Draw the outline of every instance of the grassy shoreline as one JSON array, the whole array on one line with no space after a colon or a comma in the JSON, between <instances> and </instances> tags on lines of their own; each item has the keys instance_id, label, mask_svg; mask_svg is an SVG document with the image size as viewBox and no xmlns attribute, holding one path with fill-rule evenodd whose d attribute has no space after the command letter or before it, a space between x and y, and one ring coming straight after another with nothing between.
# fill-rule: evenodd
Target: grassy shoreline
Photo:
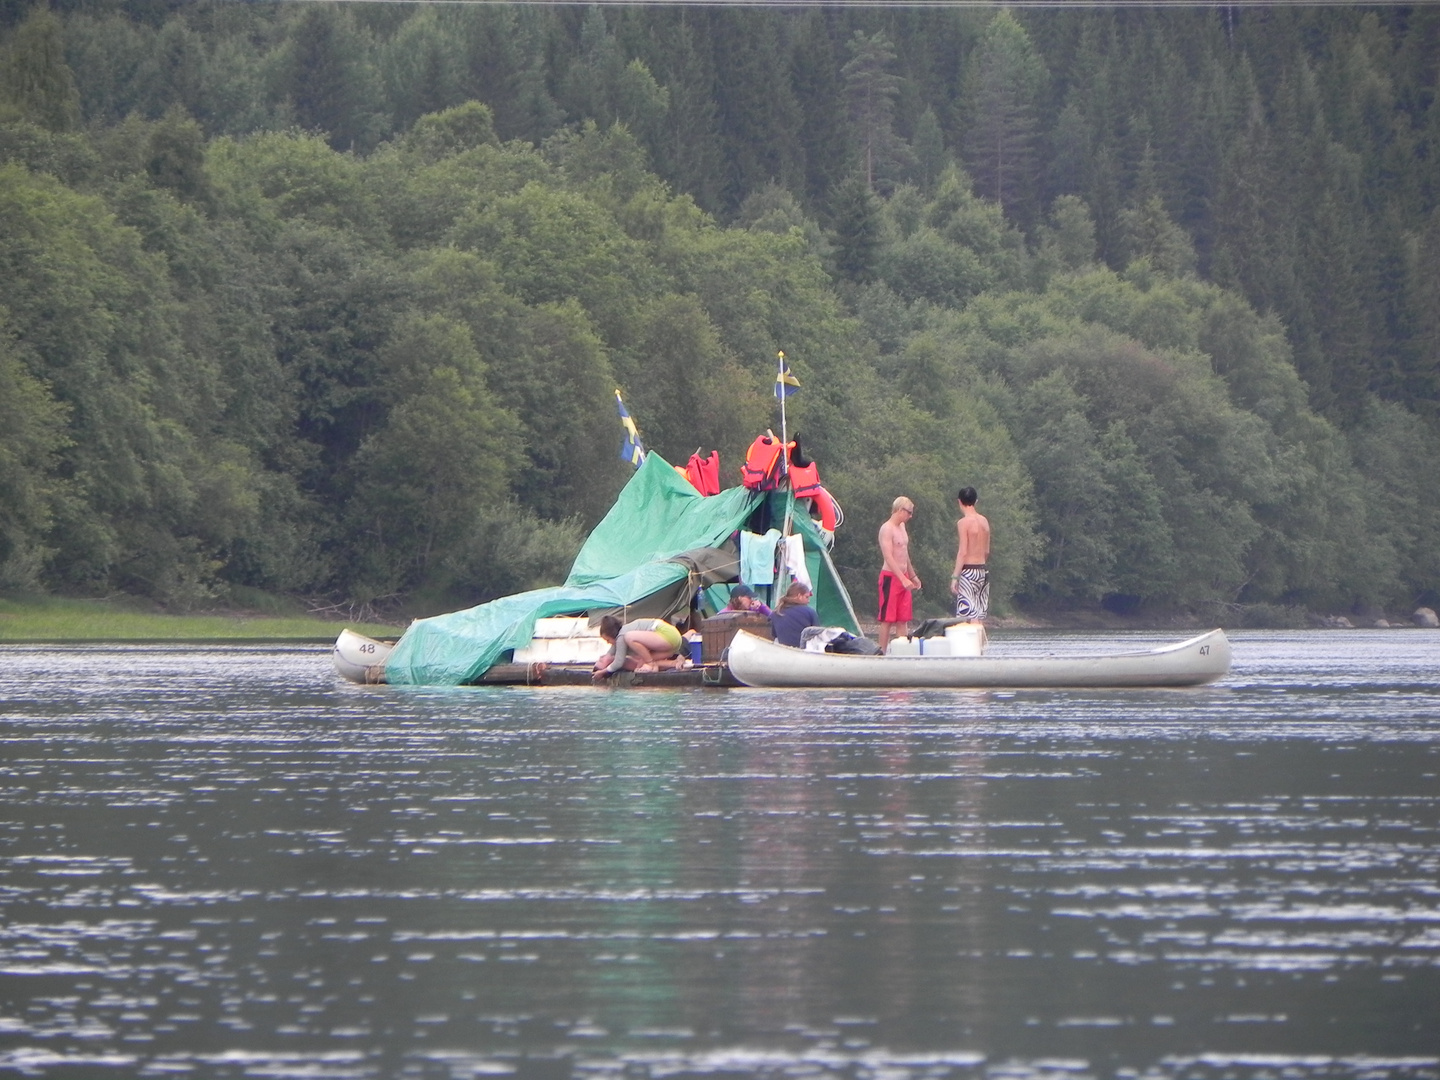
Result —
<instances>
[{"instance_id":1,"label":"grassy shoreline","mask_svg":"<svg viewBox=\"0 0 1440 1080\"><path fill-rule=\"evenodd\" d=\"M125 601L0 597L0 644L86 642L191 642L250 641L317 642L332 641L345 625L370 636L396 638L404 627L336 621L295 614L264 614L246 611L181 615L144 609Z\"/></svg>"},{"instance_id":2,"label":"grassy shoreline","mask_svg":"<svg viewBox=\"0 0 1440 1080\"><path fill-rule=\"evenodd\" d=\"M317 643L333 641L344 626L381 640L400 637L407 619L395 624L380 624L316 617L300 610L298 604L280 598L257 596L256 607L182 615L164 611L132 598L92 599L0 595L0 644L33 644L106 642L267 642ZM1276 610L1267 618L1233 612L1230 619L1189 615L1118 616L1101 610L1033 613L1012 612L989 620L991 630L1079 630L1096 631L1173 630L1179 632L1209 628L1215 625L1285 628L1322 625L1316 616L1292 609ZM872 620L861 618L861 630L875 637L878 627ZM1399 618L1391 626L1408 626L1412 620Z\"/></svg>"}]
</instances>

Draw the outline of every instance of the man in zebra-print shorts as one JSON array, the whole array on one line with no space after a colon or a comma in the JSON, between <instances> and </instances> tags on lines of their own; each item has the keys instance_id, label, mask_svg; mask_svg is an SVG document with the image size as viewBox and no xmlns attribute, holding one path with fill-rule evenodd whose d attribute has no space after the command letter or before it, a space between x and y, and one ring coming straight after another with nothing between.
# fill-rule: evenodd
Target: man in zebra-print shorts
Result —
<instances>
[{"instance_id":1,"label":"man in zebra-print shorts","mask_svg":"<svg viewBox=\"0 0 1440 1080\"><path fill-rule=\"evenodd\" d=\"M972 486L959 490L958 500L962 516L957 523L958 548L951 588L956 598L956 616L974 623L982 623L988 614L989 600L988 559L990 547L990 528L988 520L976 510L977 492Z\"/></svg>"}]
</instances>

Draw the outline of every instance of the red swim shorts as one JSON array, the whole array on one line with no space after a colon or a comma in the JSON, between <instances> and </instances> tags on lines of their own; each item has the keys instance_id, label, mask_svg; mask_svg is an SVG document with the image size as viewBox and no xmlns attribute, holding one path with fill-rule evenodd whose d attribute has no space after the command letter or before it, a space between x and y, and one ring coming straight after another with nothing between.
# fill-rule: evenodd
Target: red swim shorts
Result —
<instances>
[{"instance_id":1,"label":"red swim shorts","mask_svg":"<svg viewBox=\"0 0 1440 1080\"><path fill-rule=\"evenodd\" d=\"M883 623L899 623L911 621L912 616L912 595L909 589L904 586L901 579L886 569L880 573L878 584L878 622Z\"/></svg>"}]
</instances>

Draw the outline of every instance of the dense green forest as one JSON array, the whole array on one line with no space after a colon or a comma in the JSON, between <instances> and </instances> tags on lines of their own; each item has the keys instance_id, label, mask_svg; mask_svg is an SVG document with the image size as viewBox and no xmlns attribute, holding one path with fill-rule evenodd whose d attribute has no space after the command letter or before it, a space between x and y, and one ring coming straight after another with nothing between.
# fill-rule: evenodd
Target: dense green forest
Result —
<instances>
[{"instance_id":1,"label":"dense green forest","mask_svg":"<svg viewBox=\"0 0 1440 1080\"><path fill-rule=\"evenodd\" d=\"M998 607L1215 612L1231 623L1301 611L1403 611L1440 593L1440 9L1431 7L959 8L182 3L176 0L3 1L0 24L0 589L139 595L182 609L276 593L426 613L556 581L627 477L613 390L620 388L648 446L674 462L717 447L731 483L750 438L777 421L774 356L782 348L801 384L788 418L847 514L834 553L864 613L874 589L875 532L897 493L914 498L913 549L937 611L954 552L955 489L974 484L995 532L992 572Z\"/></svg>"}]
</instances>

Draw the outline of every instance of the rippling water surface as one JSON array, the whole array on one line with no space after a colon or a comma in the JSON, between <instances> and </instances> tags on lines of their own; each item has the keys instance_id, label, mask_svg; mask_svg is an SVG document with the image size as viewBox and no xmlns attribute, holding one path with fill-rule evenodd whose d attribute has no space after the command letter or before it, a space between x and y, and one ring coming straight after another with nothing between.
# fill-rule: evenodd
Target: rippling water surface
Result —
<instances>
[{"instance_id":1,"label":"rippling water surface","mask_svg":"<svg viewBox=\"0 0 1440 1080\"><path fill-rule=\"evenodd\" d=\"M1235 669L1220 685L1184 691L870 692L352 687L334 679L326 648L0 647L0 1073L56 1077L736 1077L957 1078L1120 1077L1440 1077L1440 632L1406 631L1235 633ZM1106 650L1115 639L1010 635L996 651Z\"/></svg>"}]
</instances>

